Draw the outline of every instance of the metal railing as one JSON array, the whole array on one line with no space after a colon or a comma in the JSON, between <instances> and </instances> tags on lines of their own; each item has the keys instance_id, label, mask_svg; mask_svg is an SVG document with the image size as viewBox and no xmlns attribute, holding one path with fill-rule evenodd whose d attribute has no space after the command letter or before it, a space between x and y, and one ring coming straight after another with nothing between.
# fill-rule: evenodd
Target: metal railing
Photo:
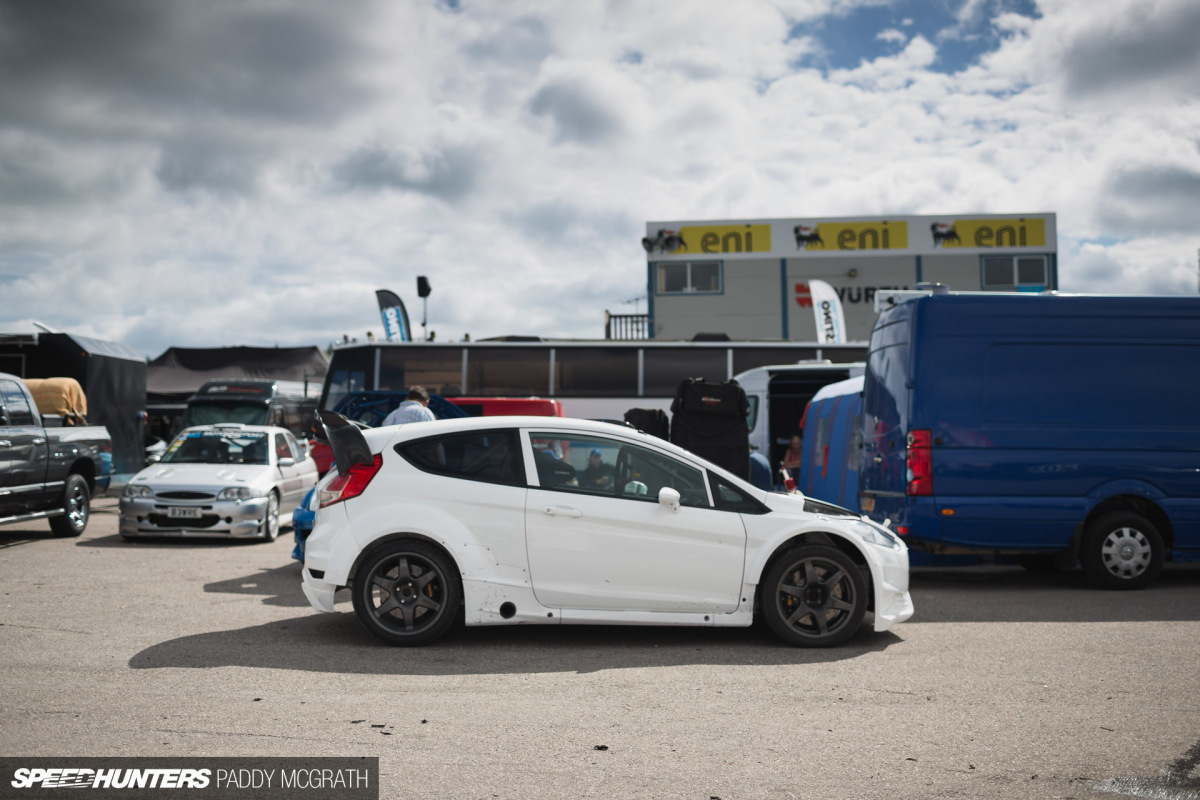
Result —
<instances>
[{"instance_id":1,"label":"metal railing","mask_svg":"<svg viewBox=\"0 0 1200 800\"><path fill-rule=\"evenodd\" d=\"M605 340L640 340L649 338L649 314L612 314L606 310L605 335Z\"/></svg>"}]
</instances>

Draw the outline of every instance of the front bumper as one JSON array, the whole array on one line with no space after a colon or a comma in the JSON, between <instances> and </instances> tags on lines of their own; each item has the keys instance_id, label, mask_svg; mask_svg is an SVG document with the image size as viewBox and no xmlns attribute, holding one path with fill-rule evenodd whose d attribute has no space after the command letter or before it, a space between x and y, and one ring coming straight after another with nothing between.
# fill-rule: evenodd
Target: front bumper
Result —
<instances>
[{"instance_id":1,"label":"front bumper","mask_svg":"<svg viewBox=\"0 0 1200 800\"><path fill-rule=\"evenodd\" d=\"M119 532L124 537L209 537L252 538L262 536L262 528L268 505L268 498L262 497L245 500L220 501L212 499L198 501L186 500L166 500L158 498L129 498L122 496L119 502ZM171 508L196 509L197 517L171 517Z\"/></svg>"},{"instance_id":2,"label":"front bumper","mask_svg":"<svg viewBox=\"0 0 1200 800\"><path fill-rule=\"evenodd\" d=\"M909 558L906 546L896 550L871 547L876 563L872 565L872 573L874 580L874 630L878 632L887 630L893 625L909 619L914 614L914 607L909 590Z\"/></svg>"}]
</instances>

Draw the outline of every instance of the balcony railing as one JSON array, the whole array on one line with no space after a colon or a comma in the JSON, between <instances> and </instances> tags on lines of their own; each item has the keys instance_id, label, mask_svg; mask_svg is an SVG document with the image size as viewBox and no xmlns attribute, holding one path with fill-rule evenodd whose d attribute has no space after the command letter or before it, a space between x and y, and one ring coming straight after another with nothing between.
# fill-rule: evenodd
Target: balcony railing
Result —
<instances>
[{"instance_id":1,"label":"balcony railing","mask_svg":"<svg viewBox=\"0 0 1200 800\"><path fill-rule=\"evenodd\" d=\"M649 338L649 314L612 314L606 310L605 335L605 340L640 340Z\"/></svg>"}]
</instances>

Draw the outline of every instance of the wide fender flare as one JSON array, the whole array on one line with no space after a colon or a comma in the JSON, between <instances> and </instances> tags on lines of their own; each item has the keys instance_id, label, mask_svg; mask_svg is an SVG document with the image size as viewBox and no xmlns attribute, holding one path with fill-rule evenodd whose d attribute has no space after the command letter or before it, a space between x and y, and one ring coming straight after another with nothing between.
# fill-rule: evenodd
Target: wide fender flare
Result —
<instances>
[{"instance_id":1,"label":"wide fender flare","mask_svg":"<svg viewBox=\"0 0 1200 800\"><path fill-rule=\"evenodd\" d=\"M858 551L865 562L872 567L872 575L876 573L875 562L862 539L848 532L839 530L836 524L826 520L819 520L806 524L801 524L774 535L755 548L753 556L747 559L744 577L745 583L756 585L761 582L762 575L771 559L790 541L806 535L823 535L845 541Z\"/></svg>"},{"instance_id":2,"label":"wide fender flare","mask_svg":"<svg viewBox=\"0 0 1200 800\"><path fill-rule=\"evenodd\" d=\"M464 578L483 578L494 575L498 567L498 562L490 547L453 515L441 509L410 503L398 502L374 507L364 513L354 513L352 531L360 552L365 554L379 543L409 535L429 540L439 545L449 553L459 567Z\"/></svg>"}]
</instances>

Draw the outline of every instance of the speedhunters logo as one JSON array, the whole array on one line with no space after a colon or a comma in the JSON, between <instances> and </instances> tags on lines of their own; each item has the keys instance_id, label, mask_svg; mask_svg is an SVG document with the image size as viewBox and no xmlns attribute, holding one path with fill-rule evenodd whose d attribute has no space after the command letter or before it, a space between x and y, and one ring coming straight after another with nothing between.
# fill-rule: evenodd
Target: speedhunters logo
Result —
<instances>
[{"instance_id":1,"label":"speedhunters logo","mask_svg":"<svg viewBox=\"0 0 1200 800\"><path fill-rule=\"evenodd\" d=\"M358 798L378 800L378 758L91 758L65 759L0 757L0 797L54 797L62 793L69 797L140 798L161 797L177 790L183 791L186 797L201 800L212 798L300 798L308 800Z\"/></svg>"},{"instance_id":2,"label":"speedhunters logo","mask_svg":"<svg viewBox=\"0 0 1200 800\"><path fill-rule=\"evenodd\" d=\"M17 789L36 788L48 789L53 788L159 788L163 789L184 788L204 789L209 786L211 771L207 769L117 769L58 768L40 769L19 768L14 771L14 778L11 782L12 787Z\"/></svg>"}]
</instances>

